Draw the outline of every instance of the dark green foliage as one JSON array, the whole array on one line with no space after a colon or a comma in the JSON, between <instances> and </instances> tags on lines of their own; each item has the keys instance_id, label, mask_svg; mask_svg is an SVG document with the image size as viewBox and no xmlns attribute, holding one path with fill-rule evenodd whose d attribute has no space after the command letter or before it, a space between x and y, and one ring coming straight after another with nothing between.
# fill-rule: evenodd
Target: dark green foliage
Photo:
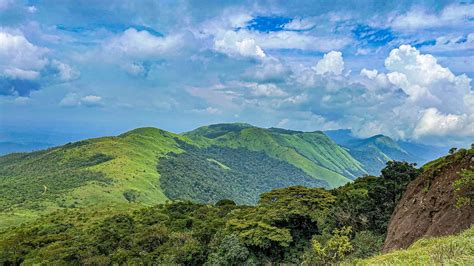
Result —
<instances>
[{"instance_id":1,"label":"dark green foliage","mask_svg":"<svg viewBox=\"0 0 474 266\"><path fill-rule=\"evenodd\" d=\"M80 167L88 167L100 164L108 161L113 159L113 157L100 153L93 155L89 157L81 157L80 159L76 159L72 161L68 161L65 165L65 167L75 168Z\"/></svg>"},{"instance_id":2,"label":"dark green foliage","mask_svg":"<svg viewBox=\"0 0 474 266\"><path fill-rule=\"evenodd\" d=\"M327 184L310 176L300 169L286 162L271 158L262 152L253 152L246 149L234 149L215 146L204 149L200 149L194 146L181 143L181 146L188 152L177 154L171 154L168 158L159 160L158 171L161 175L160 182L165 193L170 199L191 200L203 203L214 203L222 199L231 199L240 204L255 204L259 194L275 188L280 188L295 185L302 185L310 187L325 187Z\"/></svg>"},{"instance_id":3,"label":"dark green foliage","mask_svg":"<svg viewBox=\"0 0 474 266\"><path fill-rule=\"evenodd\" d=\"M227 199L223 199L216 202L215 206L219 207L224 206L236 206L236 204L233 200Z\"/></svg>"},{"instance_id":4,"label":"dark green foliage","mask_svg":"<svg viewBox=\"0 0 474 266\"><path fill-rule=\"evenodd\" d=\"M209 258L206 264L209 265L241 265L249 260L250 253L243 243L241 243L236 235L232 234L230 235L226 235L215 248L215 251L209 255Z\"/></svg>"},{"instance_id":5,"label":"dark green foliage","mask_svg":"<svg viewBox=\"0 0 474 266\"><path fill-rule=\"evenodd\" d=\"M134 189L129 189L123 192L123 194L124 198L129 202L135 202L138 198L140 195L139 191L133 190Z\"/></svg>"},{"instance_id":6,"label":"dark green foliage","mask_svg":"<svg viewBox=\"0 0 474 266\"><path fill-rule=\"evenodd\" d=\"M352 243L354 250L350 257L357 258L366 258L374 255L378 253L383 245L384 239L383 235L378 235L370 231L361 231L356 233Z\"/></svg>"},{"instance_id":7,"label":"dark green foliage","mask_svg":"<svg viewBox=\"0 0 474 266\"><path fill-rule=\"evenodd\" d=\"M342 260L367 257L377 252L382 242L389 213L405 188L403 186L419 172L412 165L402 162L388 163L381 177L365 177L338 189L329 191L321 188L308 188L299 186L277 189L262 194L255 206L236 205L232 200L222 199L214 205L206 205L187 202L177 202L139 209L133 212L127 208L111 208L107 210L87 209L74 209L58 211L33 223L11 229L0 234L0 265L37 264L99 265L122 264L142 265L163 264L196 265L238 265L295 264L324 265L336 263ZM123 193L132 202L134 191Z\"/></svg>"},{"instance_id":8,"label":"dark green foliage","mask_svg":"<svg viewBox=\"0 0 474 266\"><path fill-rule=\"evenodd\" d=\"M398 162L390 161L382 171L381 177L372 177L370 176L358 179L354 182L334 190L334 194L337 198L337 202L330 211L331 221L335 222L330 228L346 226L350 226L357 231L366 230L370 230L377 234L385 234L390 217L409 182L413 180L420 174L420 170L416 169L413 164L405 162Z\"/></svg>"}]
</instances>

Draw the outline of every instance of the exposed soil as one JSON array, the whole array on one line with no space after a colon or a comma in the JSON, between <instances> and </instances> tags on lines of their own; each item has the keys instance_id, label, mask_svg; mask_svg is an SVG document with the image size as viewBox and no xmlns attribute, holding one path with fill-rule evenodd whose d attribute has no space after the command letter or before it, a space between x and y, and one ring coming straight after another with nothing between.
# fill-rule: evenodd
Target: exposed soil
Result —
<instances>
[{"instance_id":1,"label":"exposed soil","mask_svg":"<svg viewBox=\"0 0 474 266\"><path fill-rule=\"evenodd\" d=\"M387 232L387 237L384 244L383 253L396 249L406 248L418 239L424 237L449 235L457 233L470 227L474 222L474 207L471 205L465 205L460 208L456 208L457 194L454 190L453 186L453 182L460 178L459 172L470 167L474 167L474 152L464 152L446 157L443 162L431 167L409 184L406 191L397 206L390 220Z\"/></svg>"}]
</instances>

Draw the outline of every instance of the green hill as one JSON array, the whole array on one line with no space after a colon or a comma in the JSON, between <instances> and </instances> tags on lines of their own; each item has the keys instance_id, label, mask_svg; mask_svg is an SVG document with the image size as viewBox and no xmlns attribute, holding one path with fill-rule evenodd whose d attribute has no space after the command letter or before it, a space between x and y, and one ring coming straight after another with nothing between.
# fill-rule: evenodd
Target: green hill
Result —
<instances>
[{"instance_id":1,"label":"green hill","mask_svg":"<svg viewBox=\"0 0 474 266\"><path fill-rule=\"evenodd\" d=\"M366 173L361 164L356 160L345 150L335 143L322 132L318 131L314 132L304 132L287 130L274 128L266 129L251 126L247 124L218 124L199 128L190 132L184 133L185 136L198 142L234 148L245 148L254 151L262 151L271 157L289 162L291 164L303 170L310 175L318 179L326 181L333 187L342 185L357 177Z\"/></svg>"},{"instance_id":2,"label":"green hill","mask_svg":"<svg viewBox=\"0 0 474 266\"><path fill-rule=\"evenodd\" d=\"M12 154L0 157L0 209L4 210L0 214L0 226L33 218L42 213L49 212L58 208L73 208L79 206L89 206L101 204L121 203L125 201L124 194L134 192L140 195L139 201L148 205L164 202L167 198L159 186L159 180L160 176L156 169L157 160L170 152L178 153L182 151L176 141L184 137L154 128L140 128L115 137L106 137L81 141L37 152Z\"/></svg>"},{"instance_id":3,"label":"green hill","mask_svg":"<svg viewBox=\"0 0 474 266\"><path fill-rule=\"evenodd\" d=\"M214 130L207 132L201 128L193 134L180 135L153 128L139 128L115 137L105 137L81 141L37 152L12 154L0 157L0 194L5 196L0 197L0 227L32 219L41 214L61 209L135 202L146 205L152 205L170 200L191 200L204 203L212 203L224 198L231 198L242 204L253 204L258 200L258 195L271 189L297 185L312 187L327 187L339 185L349 181L343 174L353 177L359 170L356 161L351 161L351 157L321 133L300 133L294 135L256 128L246 124L230 124L209 127ZM237 132L243 134L242 138L233 139L232 134ZM316 164L318 159L323 166ZM339 155L343 160L337 161Z\"/></svg>"},{"instance_id":4,"label":"green hill","mask_svg":"<svg viewBox=\"0 0 474 266\"><path fill-rule=\"evenodd\" d=\"M323 131L327 135L339 145L345 148L349 153L352 156L361 163L366 171L372 175L378 175L386 162L391 160L406 161L422 165L447 153L448 148L427 145L403 141L396 141L387 136L381 135L377 135L367 138L359 138L353 135L350 129L341 129L338 130Z\"/></svg>"}]
</instances>

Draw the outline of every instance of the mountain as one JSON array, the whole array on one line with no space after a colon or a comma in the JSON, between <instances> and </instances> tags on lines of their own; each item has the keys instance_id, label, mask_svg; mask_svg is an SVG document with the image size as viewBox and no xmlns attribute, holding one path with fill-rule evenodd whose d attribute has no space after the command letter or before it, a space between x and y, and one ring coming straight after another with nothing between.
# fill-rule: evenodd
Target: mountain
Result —
<instances>
[{"instance_id":1,"label":"mountain","mask_svg":"<svg viewBox=\"0 0 474 266\"><path fill-rule=\"evenodd\" d=\"M274 189L296 185L330 188L341 186L361 176L380 171L388 159L410 158L405 151L388 137L376 136L366 139L350 139L343 148L321 131L305 132L274 128L265 129L242 123L208 125L180 135L155 128L139 128L117 136L94 138L30 153L14 153L0 157L0 195L0 225L5 227L59 209L131 203L146 205L152 205L172 200L188 200L201 203L214 203L222 199L230 198L239 204L255 204L260 194Z\"/></svg>"},{"instance_id":2,"label":"mountain","mask_svg":"<svg viewBox=\"0 0 474 266\"><path fill-rule=\"evenodd\" d=\"M229 199L220 200L214 204L195 203L188 201L172 201L152 206L144 206L133 201L133 194L128 194L129 203L104 206L98 204L82 208L68 208L50 213L33 221L0 231L0 265L111 265L115 264L214 265L259 265L263 264L320 265L426 265L472 265L474 242L473 227L457 235L420 239L407 249L380 255L383 243L391 240L394 233L407 245L428 231L459 232L473 223L472 200L472 161L473 150L461 150L454 154L431 162L420 169L406 162L389 162L379 176L365 176L336 189L312 188L297 186L274 189L261 194L255 205L240 205ZM208 161L214 170L208 166L205 176L212 180L215 170L230 171L236 167L255 169L262 160L270 160L264 153L213 145L206 147L193 145L184 137L171 136L182 151L171 152L159 159L164 165L157 167L175 166L171 172L182 172L198 178L197 182L207 182L189 171L201 170L200 165ZM116 144L121 145L144 134L155 137L159 134L168 139L168 133L141 129L124 136L118 136ZM108 163L110 159L103 155L95 157L94 162ZM263 161L271 164L268 169L281 167L277 161ZM250 157L239 167L238 162L246 159L240 157ZM201 146L209 140L201 139ZM193 161L191 168L183 168ZM161 172L160 180L166 176Z\"/></svg>"},{"instance_id":3,"label":"mountain","mask_svg":"<svg viewBox=\"0 0 474 266\"><path fill-rule=\"evenodd\" d=\"M334 187L344 184L357 177L367 173L359 162L352 157L349 153L334 142L321 131L309 132L294 131L276 128L265 129L251 126L247 124L218 124L209 126L202 127L183 134L187 137L200 143L205 143L234 148L244 148L255 151L261 151L274 158L286 161L295 166L303 170L310 175L327 182Z\"/></svg>"},{"instance_id":4,"label":"mountain","mask_svg":"<svg viewBox=\"0 0 474 266\"><path fill-rule=\"evenodd\" d=\"M454 154L441 158L429 163L423 167L425 171L408 185L390 220L387 231L387 237L383 248L384 252L396 249L406 248L419 238L452 235L467 229L473 224L474 218L473 191L474 181L474 150L461 149Z\"/></svg>"},{"instance_id":5,"label":"mountain","mask_svg":"<svg viewBox=\"0 0 474 266\"><path fill-rule=\"evenodd\" d=\"M30 153L15 153L0 157L0 210L0 227L31 219L38 215L60 209L130 203L152 205L170 200L191 200L204 203L212 203L225 198L231 198L241 204L254 204L258 199L258 195L275 188L297 185L312 187L331 187L343 184L365 172L361 165L345 151L321 132L300 132L277 129L264 129L245 124L220 124L198 129L181 135L154 128L139 128L117 136L90 139Z\"/></svg>"},{"instance_id":6,"label":"mountain","mask_svg":"<svg viewBox=\"0 0 474 266\"><path fill-rule=\"evenodd\" d=\"M378 175L380 171L385 165L386 161L393 160L404 161L416 163L422 165L430 161L443 155L447 152L447 148L427 145L403 141L396 141L387 136L381 135L377 135L367 138L359 138L353 135L351 130L345 129L340 130L335 130L325 131L324 133L334 140L338 144L346 148L349 153L357 160L362 163L363 167L369 174Z\"/></svg>"}]
</instances>

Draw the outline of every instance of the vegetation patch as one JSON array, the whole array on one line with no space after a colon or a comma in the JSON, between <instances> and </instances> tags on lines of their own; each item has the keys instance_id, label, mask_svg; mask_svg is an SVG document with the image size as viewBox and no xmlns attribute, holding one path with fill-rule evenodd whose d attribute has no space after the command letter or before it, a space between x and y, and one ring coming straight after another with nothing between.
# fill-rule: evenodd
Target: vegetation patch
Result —
<instances>
[{"instance_id":1,"label":"vegetation patch","mask_svg":"<svg viewBox=\"0 0 474 266\"><path fill-rule=\"evenodd\" d=\"M216 146L205 148L199 148L190 144L181 143L181 147L187 152L176 154L170 154L165 158L160 159L157 169L161 176L160 178L161 186L168 198L175 200L191 200L203 203L214 203L222 199L230 198L241 204L256 204L259 194L275 188L280 188L299 184L311 187L328 187L325 182L310 176L300 169L284 161L274 159L261 152L256 152L241 148L235 149Z\"/></svg>"}]
</instances>

